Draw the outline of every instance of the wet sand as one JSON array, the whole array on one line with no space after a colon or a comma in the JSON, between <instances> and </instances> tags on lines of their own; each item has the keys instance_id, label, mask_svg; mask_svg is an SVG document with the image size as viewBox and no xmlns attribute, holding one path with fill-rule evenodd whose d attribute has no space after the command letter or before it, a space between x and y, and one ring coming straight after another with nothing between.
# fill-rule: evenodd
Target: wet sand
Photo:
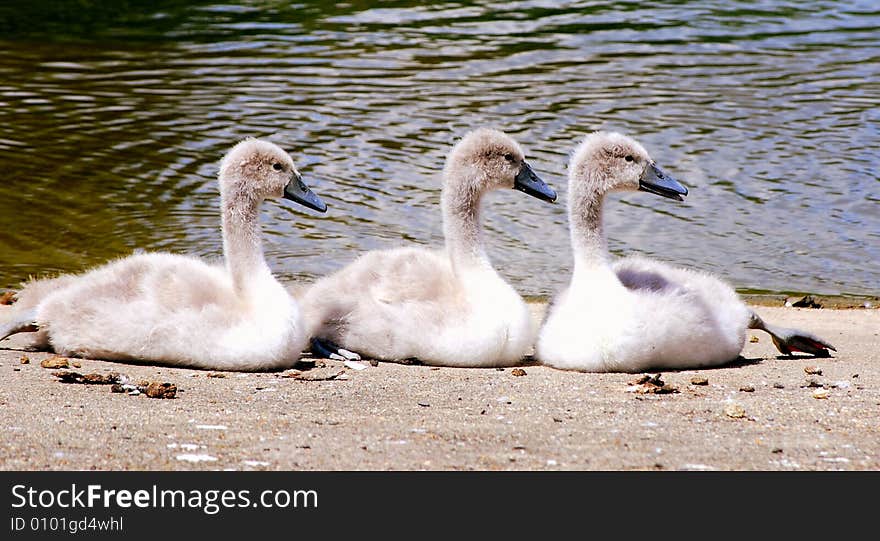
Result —
<instances>
[{"instance_id":1,"label":"wet sand","mask_svg":"<svg viewBox=\"0 0 880 541\"><path fill-rule=\"evenodd\" d=\"M757 306L758 313L768 321L811 331L833 343L839 350L828 359L779 356L766 334L753 332L743 352L743 361L725 368L662 373L662 379L679 390L673 394L640 394L632 390L633 374L587 374L561 371L541 366L524 366L525 375L514 375L514 370L434 368L383 363L357 372L331 360L303 373L308 377L343 373L342 377L320 381L297 380L284 373L213 373L195 370L78 360L80 373L123 373L131 379L174 383L179 390L174 400L111 392L109 385L64 384L39 363L51 353L24 351L27 334L1 343L0 355L0 470L252 470L557 470L880 470L880 309L815 309ZM690 383L695 376L708 378L708 386ZM804 368L817 368L822 374L807 374Z\"/></svg>"}]
</instances>

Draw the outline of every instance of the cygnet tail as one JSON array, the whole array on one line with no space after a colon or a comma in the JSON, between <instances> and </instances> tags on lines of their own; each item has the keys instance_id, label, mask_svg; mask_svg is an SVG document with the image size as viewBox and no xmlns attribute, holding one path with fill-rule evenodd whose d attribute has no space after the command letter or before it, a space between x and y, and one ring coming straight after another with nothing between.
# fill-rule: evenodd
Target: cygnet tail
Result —
<instances>
[{"instance_id":1,"label":"cygnet tail","mask_svg":"<svg viewBox=\"0 0 880 541\"><path fill-rule=\"evenodd\" d=\"M808 332L771 325L764 322L756 313L752 311L749 323L749 328L763 331L769 333L776 348L784 355L789 355L793 352L797 351L813 355L817 357L830 357L829 350L837 351L834 346L822 339Z\"/></svg>"}]
</instances>

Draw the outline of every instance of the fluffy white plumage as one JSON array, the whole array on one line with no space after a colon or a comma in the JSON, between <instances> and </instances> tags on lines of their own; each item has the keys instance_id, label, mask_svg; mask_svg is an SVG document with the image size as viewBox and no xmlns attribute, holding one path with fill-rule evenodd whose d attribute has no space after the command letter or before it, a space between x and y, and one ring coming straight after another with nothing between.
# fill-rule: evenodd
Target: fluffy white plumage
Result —
<instances>
[{"instance_id":1,"label":"fluffy white plumage","mask_svg":"<svg viewBox=\"0 0 880 541\"><path fill-rule=\"evenodd\" d=\"M559 368L593 372L637 372L653 369L680 369L722 365L736 359L743 347L751 312L740 300L733 289L712 276L641 258L626 258L606 268L581 271L566 291L555 300L542 327L536 349L536 356L544 364Z\"/></svg>"},{"instance_id":2,"label":"fluffy white plumage","mask_svg":"<svg viewBox=\"0 0 880 541\"><path fill-rule=\"evenodd\" d=\"M765 325L740 299L731 287L716 277L635 256L614 262L608 252L602 221L602 208L606 192L643 189L678 199L676 193L646 186L644 181L648 176L661 183L668 181L641 145L621 134L599 132L587 136L574 152L569 165L569 220L575 268L570 284L553 302L542 326L536 346L536 356L544 364L560 368L593 372L637 372L652 369L681 369L722 365L737 358L745 342L747 327L767 330L781 350L798 349L819 355L826 354L830 345L807 333Z\"/></svg>"},{"instance_id":3,"label":"fluffy white plumage","mask_svg":"<svg viewBox=\"0 0 880 541\"><path fill-rule=\"evenodd\" d=\"M63 355L225 370L260 370L284 368L296 363L308 339L297 303L273 276L264 259L260 242L259 207L264 198L287 196L286 187L293 181L302 193L310 193L302 183L291 157L275 144L250 138L233 147L222 160L219 177L223 225L225 264L212 265L191 257L166 253L145 253L113 261L83 274L30 282L18 293L12 320L19 328L31 318L38 328L38 341Z\"/></svg>"},{"instance_id":4,"label":"fluffy white plumage","mask_svg":"<svg viewBox=\"0 0 880 541\"><path fill-rule=\"evenodd\" d=\"M405 248L369 252L339 271L318 281L306 291L301 300L305 316L314 336L370 358L400 361L413 358L432 365L480 367L518 364L533 344L537 329L522 298L493 268L484 250L480 220L480 204L483 194L494 189L514 187L515 179L525 168L530 173L519 145L503 133L488 128L471 131L454 146L446 161L442 202L446 246L444 250Z\"/></svg>"}]
</instances>

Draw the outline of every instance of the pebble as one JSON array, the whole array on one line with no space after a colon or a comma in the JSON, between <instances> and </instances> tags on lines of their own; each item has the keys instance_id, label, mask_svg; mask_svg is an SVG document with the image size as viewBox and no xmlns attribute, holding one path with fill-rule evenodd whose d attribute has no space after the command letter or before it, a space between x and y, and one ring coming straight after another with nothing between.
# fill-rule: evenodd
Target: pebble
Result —
<instances>
[{"instance_id":1,"label":"pebble","mask_svg":"<svg viewBox=\"0 0 880 541\"><path fill-rule=\"evenodd\" d=\"M692 385L705 386L709 384L709 382L708 378L701 376L695 376L691 378L690 382Z\"/></svg>"},{"instance_id":2,"label":"pebble","mask_svg":"<svg viewBox=\"0 0 880 541\"><path fill-rule=\"evenodd\" d=\"M737 404L729 404L724 408L724 412L728 417L735 418L744 418L746 414L745 409L741 405Z\"/></svg>"},{"instance_id":3,"label":"pebble","mask_svg":"<svg viewBox=\"0 0 880 541\"><path fill-rule=\"evenodd\" d=\"M748 385L740 387L739 391L744 392L754 392L755 390L755 388L753 386Z\"/></svg>"},{"instance_id":4,"label":"pebble","mask_svg":"<svg viewBox=\"0 0 880 541\"><path fill-rule=\"evenodd\" d=\"M176 385L167 382L161 383L155 382L151 382L144 391L145 395L151 398L164 399L172 399L176 397L177 389Z\"/></svg>"},{"instance_id":5,"label":"pebble","mask_svg":"<svg viewBox=\"0 0 880 541\"><path fill-rule=\"evenodd\" d=\"M778 389L783 389L786 387L781 383L777 382L772 384L773 388Z\"/></svg>"},{"instance_id":6,"label":"pebble","mask_svg":"<svg viewBox=\"0 0 880 541\"><path fill-rule=\"evenodd\" d=\"M67 368L69 367L69 363L68 359L57 355L55 355L45 359L40 363L41 367L49 369Z\"/></svg>"},{"instance_id":7,"label":"pebble","mask_svg":"<svg viewBox=\"0 0 880 541\"><path fill-rule=\"evenodd\" d=\"M526 371L523 369L519 368L515 368L511 371L511 375L519 377L527 375Z\"/></svg>"},{"instance_id":8,"label":"pebble","mask_svg":"<svg viewBox=\"0 0 880 541\"><path fill-rule=\"evenodd\" d=\"M661 374L657 374L653 376L649 374L643 374L637 378L628 382L627 392L633 392L641 394L666 394L679 393L678 388L673 385L667 384L661 379Z\"/></svg>"},{"instance_id":9,"label":"pebble","mask_svg":"<svg viewBox=\"0 0 880 541\"><path fill-rule=\"evenodd\" d=\"M825 389L815 389L812 394L813 398L820 399L826 399L829 397L830 393Z\"/></svg>"},{"instance_id":10,"label":"pebble","mask_svg":"<svg viewBox=\"0 0 880 541\"><path fill-rule=\"evenodd\" d=\"M22 355L20 358L20 364L29 364L30 362L30 360L28 356L26 355Z\"/></svg>"},{"instance_id":11,"label":"pebble","mask_svg":"<svg viewBox=\"0 0 880 541\"><path fill-rule=\"evenodd\" d=\"M822 369L814 366L807 366L803 369L806 374L811 375L817 375L821 376L823 374Z\"/></svg>"}]
</instances>

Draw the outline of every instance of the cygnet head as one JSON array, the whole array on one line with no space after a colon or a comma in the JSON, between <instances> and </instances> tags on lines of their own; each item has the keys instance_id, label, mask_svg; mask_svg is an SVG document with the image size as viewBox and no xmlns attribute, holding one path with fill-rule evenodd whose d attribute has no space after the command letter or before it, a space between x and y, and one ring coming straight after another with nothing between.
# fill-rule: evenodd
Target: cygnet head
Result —
<instances>
[{"instance_id":1,"label":"cygnet head","mask_svg":"<svg viewBox=\"0 0 880 541\"><path fill-rule=\"evenodd\" d=\"M253 138L247 138L234 146L224 157L221 162L219 176L221 192L225 198L241 199L258 202L268 198L286 198L320 212L325 212L327 208L321 199L307 187L289 154L273 143Z\"/></svg>"},{"instance_id":2,"label":"cygnet head","mask_svg":"<svg viewBox=\"0 0 880 541\"><path fill-rule=\"evenodd\" d=\"M570 200L594 199L610 191L645 191L681 201L689 191L672 177L662 171L655 163L643 146L631 138L616 132L596 132L587 136L575 150L569 164Z\"/></svg>"},{"instance_id":3,"label":"cygnet head","mask_svg":"<svg viewBox=\"0 0 880 541\"><path fill-rule=\"evenodd\" d=\"M454 146L447 158L445 171L447 183L459 183L453 189L477 194L499 188L513 188L543 200L554 202L557 196L556 192L540 179L526 162L523 150L517 142L507 135L497 130L486 128L479 128L468 133Z\"/></svg>"}]
</instances>

